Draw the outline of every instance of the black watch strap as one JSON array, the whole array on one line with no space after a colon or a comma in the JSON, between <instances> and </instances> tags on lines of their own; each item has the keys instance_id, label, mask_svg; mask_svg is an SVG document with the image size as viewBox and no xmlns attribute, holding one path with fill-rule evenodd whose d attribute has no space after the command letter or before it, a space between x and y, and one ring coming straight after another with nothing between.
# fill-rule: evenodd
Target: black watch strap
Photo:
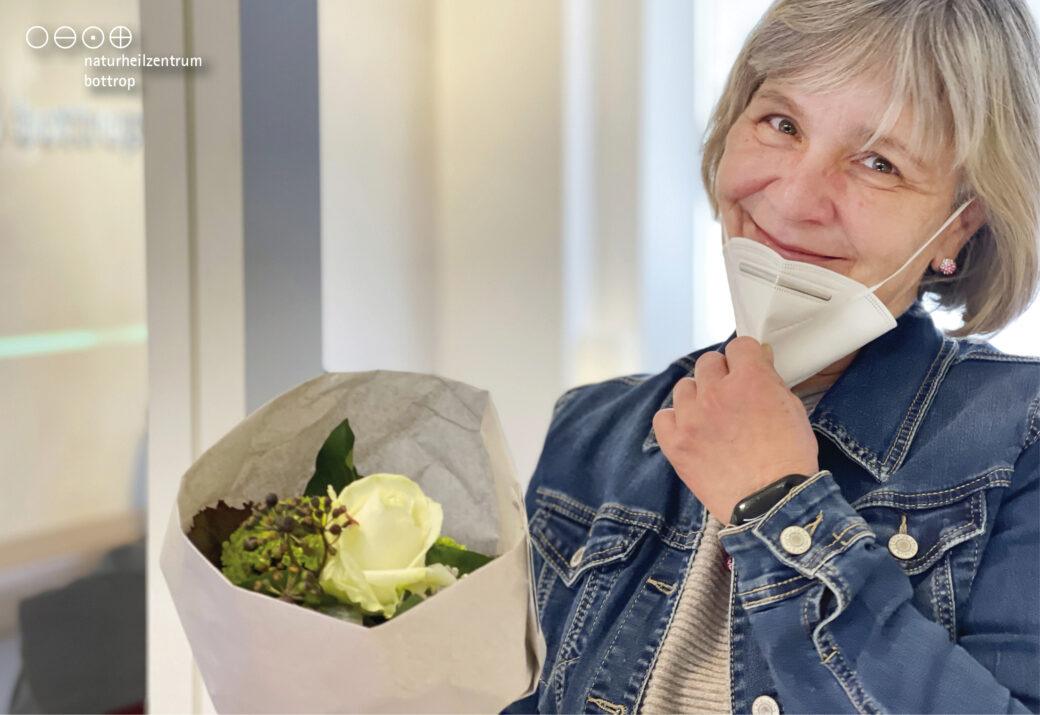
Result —
<instances>
[{"instance_id":1,"label":"black watch strap","mask_svg":"<svg viewBox=\"0 0 1040 715\"><path fill-rule=\"evenodd\" d=\"M808 480L810 476L798 474L790 474L760 489L742 500L735 506L730 519L730 526L738 526L763 516L775 505L781 501L792 489Z\"/></svg>"}]
</instances>

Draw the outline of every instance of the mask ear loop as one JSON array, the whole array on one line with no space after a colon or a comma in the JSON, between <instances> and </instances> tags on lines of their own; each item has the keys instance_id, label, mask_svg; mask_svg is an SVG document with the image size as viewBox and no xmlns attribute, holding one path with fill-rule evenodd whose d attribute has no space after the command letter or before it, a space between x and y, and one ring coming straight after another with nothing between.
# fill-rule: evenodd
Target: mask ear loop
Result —
<instances>
[{"instance_id":1,"label":"mask ear loop","mask_svg":"<svg viewBox=\"0 0 1040 715\"><path fill-rule=\"evenodd\" d=\"M912 254L902 266L889 276L868 289L869 292L874 292L909 266L950 224L976 199L974 197L965 201L919 249Z\"/></svg>"}]
</instances>

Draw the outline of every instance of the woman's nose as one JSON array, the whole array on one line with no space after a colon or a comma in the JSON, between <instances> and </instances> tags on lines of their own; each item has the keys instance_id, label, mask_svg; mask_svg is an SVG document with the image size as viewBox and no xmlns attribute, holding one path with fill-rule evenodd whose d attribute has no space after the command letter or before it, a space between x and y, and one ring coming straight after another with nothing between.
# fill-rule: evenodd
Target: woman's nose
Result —
<instances>
[{"instance_id":1,"label":"woman's nose","mask_svg":"<svg viewBox=\"0 0 1040 715\"><path fill-rule=\"evenodd\" d=\"M796 160L788 163L777 171L776 179L767 187L767 191L779 217L792 223L811 223L826 224L835 218L835 203L843 181L840 171L825 158L804 154Z\"/></svg>"}]
</instances>

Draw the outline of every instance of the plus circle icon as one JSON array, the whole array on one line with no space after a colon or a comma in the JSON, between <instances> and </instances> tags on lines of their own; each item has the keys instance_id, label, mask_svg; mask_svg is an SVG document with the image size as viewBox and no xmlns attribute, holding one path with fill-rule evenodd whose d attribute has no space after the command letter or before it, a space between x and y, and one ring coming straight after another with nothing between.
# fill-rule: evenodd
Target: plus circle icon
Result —
<instances>
[{"instance_id":1,"label":"plus circle icon","mask_svg":"<svg viewBox=\"0 0 1040 715\"><path fill-rule=\"evenodd\" d=\"M124 49L130 45L132 41L132 33L126 26L116 26L109 34L109 41L112 46L117 49Z\"/></svg>"}]
</instances>

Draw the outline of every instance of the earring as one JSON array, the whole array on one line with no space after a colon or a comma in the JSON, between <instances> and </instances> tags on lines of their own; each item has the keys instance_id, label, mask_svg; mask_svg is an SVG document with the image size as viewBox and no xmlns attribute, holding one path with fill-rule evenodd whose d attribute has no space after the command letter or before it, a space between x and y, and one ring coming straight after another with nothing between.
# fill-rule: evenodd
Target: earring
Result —
<instances>
[{"instance_id":1,"label":"earring","mask_svg":"<svg viewBox=\"0 0 1040 715\"><path fill-rule=\"evenodd\" d=\"M938 272L946 276L952 276L957 270L957 264L952 258L944 258L939 265Z\"/></svg>"}]
</instances>

